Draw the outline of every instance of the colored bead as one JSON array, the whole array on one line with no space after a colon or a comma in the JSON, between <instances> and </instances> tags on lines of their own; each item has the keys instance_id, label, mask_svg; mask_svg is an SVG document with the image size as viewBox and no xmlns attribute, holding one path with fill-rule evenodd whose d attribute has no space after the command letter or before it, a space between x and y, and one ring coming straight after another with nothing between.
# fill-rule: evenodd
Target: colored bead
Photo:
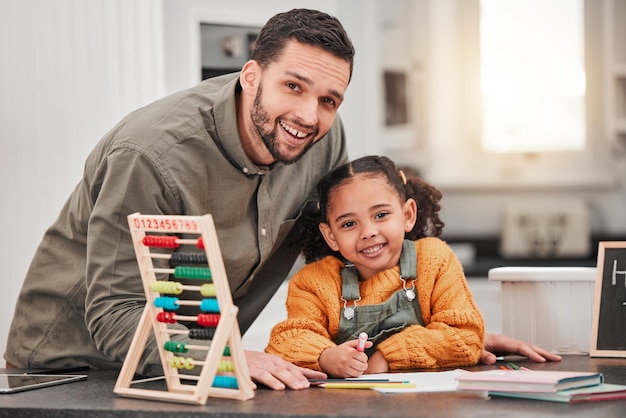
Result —
<instances>
[{"instance_id":1,"label":"colored bead","mask_svg":"<svg viewBox=\"0 0 626 418\"><path fill-rule=\"evenodd\" d=\"M201 285L200 293L202 296L209 297L215 297L216 295L214 284L210 283L206 283Z\"/></svg>"},{"instance_id":2,"label":"colored bead","mask_svg":"<svg viewBox=\"0 0 626 418\"><path fill-rule=\"evenodd\" d=\"M189 338L194 339L206 340L210 340L213 339L215 332L215 328L195 328L189 330Z\"/></svg>"},{"instance_id":3,"label":"colored bead","mask_svg":"<svg viewBox=\"0 0 626 418\"><path fill-rule=\"evenodd\" d=\"M177 266L174 270L174 275L176 278L199 279L212 279L210 268L205 268L182 266Z\"/></svg>"},{"instance_id":4,"label":"colored bead","mask_svg":"<svg viewBox=\"0 0 626 418\"><path fill-rule=\"evenodd\" d=\"M201 326L206 327L210 327L217 326L219 322L220 318L220 314L198 314L197 317L197 323Z\"/></svg>"},{"instance_id":5,"label":"colored bead","mask_svg":"<svg viewBox=\"0 0 626 418\"><path fill-rule=\"evenodd\" d=\"M206 299L202 299L200 306L200 310L204 312L219 313L220 311L217 299L215 298L210 298Z\"/></svg>"},{"instance_id":6,"label":"colored bead","mask_svg":"<svg viewBox=\"0 0 626 418\"><path fill-rule=\"evenodd\" d=\"M182 284L178 282L166 281L156 281L151 284L152 291L164 294L174 294L178 295L182 293L183 289L179 286Z\"/></svg>"},{"instance_id":7,"label":"colored bead","mask_svg":"<svg viewBox=\"0 0 626 418\"><path fill-rule=\"evenodd\" d=\"M166 351L177 353L188 353L187 344L183 342L171 341L167 341L163 344Z\"/></svg>"},{"instance_id":8,"label":"colored bead","mask_svg":"<svg viewBox=\"0 0 626 418\"><path fill-rule=\"evenodd\" d=\"M237 389L238 387L237 379L235 377L229 376L215 376L212 386L215 387L226 388Z\"/></svg>"},{"instance_id":9,"label":"colored bead","mask_svg":"<svg viewBox=\"0 0 626 418\"><path fill-rule=\"evenodd\" d=\"M157 315L157 319L159 322L168 323L176 323L177 321L178 320L174 319L174 314L171 312L159 312Z\"/></svg>"},{"instance_id":10,"label":"colored bead","mask_svg":"<svg viewBox=\"0 0 626 418\"><path fill-rule=\"evenodd\" d=\"M218 371L221 372L234 372L234 363L231 361L225 360L221 360L218 365Z\"/></svg>"},{"instance_id":11,"label":"colored bead","mask_svg":"<svg viewBox=\"0 0 626 418\"><path fill-rule=\"evenodd\" d=\"M184 368L188 370L192 370L195 366L193 358L188 358L174 356L170 358L169 363L171 367L177 368L179 369Z\"/></svg>"},{"instance_id":12,"label":"colored bead","mask_svg":"<svg viewBox=\"0 0 626 418\"><path fill-rule=\"evenodd\" d=\"M208 265L206 254L202 253L180 253L176 252L171 255L170 260L170 265L173 267L181 265Z\"/></svg>"},{"instance_id":13,"label":"colored bead","mask_svg":"<svg viewBox=\"0 0 626 418\"><path fill-rule=\"evenodd\" d=\"M154 301L154 306L158 308L162 308L171 311L177 310L178 309L180 305L178 303L179 299L174 297L157 297Z\"/></svg>"},{"instance_id":14,"label":"colored bead","mask_svg":"<svg viewBox=\"0 0 626 418\"><path fill-rule=\"evenodd\" d=\"M147 235L143 238L142 243L146 246L151 247L166 248L170 248L174 249L180 247L176 240L180 239L176 236L161 236Z\"/></svg>"}]
</instances>

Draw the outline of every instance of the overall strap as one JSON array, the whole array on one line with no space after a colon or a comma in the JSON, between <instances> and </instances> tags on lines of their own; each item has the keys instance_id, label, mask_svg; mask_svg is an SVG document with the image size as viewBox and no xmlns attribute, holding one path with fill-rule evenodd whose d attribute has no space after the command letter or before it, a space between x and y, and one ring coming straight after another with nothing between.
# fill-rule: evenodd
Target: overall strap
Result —
<instances>
[{"instance_id":1,"label":"overall strap","mask_svg":"<svg viewBox=\"0 0 626 418\"><path fill-rule=\"evenodd\" d=\"M358 273L354 264L347 264L341 269L342 283L342 299L349 301L355 301L360 299L360 293L358 281Z\"/></svg>"},{"instance_id":2,"label":"overall strap","mask_svg":"<svg viewBox=\"0 0 626 418\"><path fill-rule=\"evenodd\" d=\"M417 279L417 264L416 247L414 241L405 239L402 245L402 251L400 259L400 271L401 277L406 278Z\"/></svg>"},{"instance_id":3,"label":"overall strap","mask_svg":"<svg viewBox=\"0 0 626 418\"><path fill-rule=\"evenodd\" d=\"M342 311L342 322L344 318L350 321L355 315L355 310L357 305L357 301L361 299L359 286L358 273L356 267L352 264L347 264L341 269L342 283L342 292L341 299L344 305ZM350 300L350 306L348 303Z\"/></svg>"}]
</instances>

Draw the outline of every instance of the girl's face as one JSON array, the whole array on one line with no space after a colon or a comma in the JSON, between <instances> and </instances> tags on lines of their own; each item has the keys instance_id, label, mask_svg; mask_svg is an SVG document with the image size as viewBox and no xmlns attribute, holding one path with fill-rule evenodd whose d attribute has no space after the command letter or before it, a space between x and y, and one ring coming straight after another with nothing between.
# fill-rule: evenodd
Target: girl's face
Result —
<instances>
[{"instance_id":1,"label":"girl's face","mask_svg":"<svg viewBox=\"0 0 626 418\"><path fill-rule=\"evenodd\" d=\"M327 212L328 223L320 223L320 229L327 243L333 250L338 251L357 268L362 279L367 279L380 272L391 268L399 263L405 233L412 229L416 220L417 204L412 198L403 203L397 194L387 182L383 175L374 177L369 174L356 176L333 190L329 196Z\"/></svg>"}]
</instances>

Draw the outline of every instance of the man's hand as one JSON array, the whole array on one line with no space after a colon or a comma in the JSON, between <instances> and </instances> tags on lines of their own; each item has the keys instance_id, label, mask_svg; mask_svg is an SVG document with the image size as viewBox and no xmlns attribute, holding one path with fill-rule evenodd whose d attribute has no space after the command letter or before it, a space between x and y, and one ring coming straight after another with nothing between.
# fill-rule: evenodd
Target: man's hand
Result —
<instances>
[{"instance_id":1,"label":"man's hand","mask_svg":"<svg viewBox=\"0 0 626 418\"><path fill-rule=\"evenodd\" d=\"M483 351L481 355L480 361L485 364L495 364L497 356L512 354L521 355L526 357L535 362L560 361L561 357L553 353L533 345L520 340L513 339L507 336L500 334L495 334L485 333L485 342Z\"/></svg>"},{"instance_id":2,"label":"man's hand","mask_svg":"<svg viewBox=\"0 0 626 418\"><path fill-rule=\"evenodd\" d=\"M256 351L250 351L244 350L251 378L254 382L263 384L274 390L283 390L287 388L296 390L308 388L310 385L308 379L323 379L327 377L324 373L296 366L275 355Z\"/></svg>"}]
</instances>

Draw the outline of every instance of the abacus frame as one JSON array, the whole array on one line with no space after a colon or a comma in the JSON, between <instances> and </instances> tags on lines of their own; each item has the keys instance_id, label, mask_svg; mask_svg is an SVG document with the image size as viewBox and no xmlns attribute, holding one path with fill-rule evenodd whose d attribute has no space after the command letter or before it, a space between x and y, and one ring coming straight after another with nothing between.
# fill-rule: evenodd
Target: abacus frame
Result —
<instances>
[{"instance_id":1,"label":"abacus frame","mask_svg":"<svg viewBox=\"0 0 626 418\"><path fill-rule=\"evenodd\" d=\"M145 215L135 213L128 216L129 226L146 298L146 305L114 388L114 392L121 396L142 399L149 399L203 405L212 397L246 400L254 397L254 388L242 347L240 330L236 318L239 309L234 305L212 216L160 215ZM196 384L186 384L181 381L181 374L168 363L173 354L165 350L164 345L169 340L168 325L157 321L157 313L163 310L154 306L155 293L152 289L152 284L157 281L150 248L142 243L146 233L199 235L202 239L221 315ZM138 388L131 385L142 381L132 381L152 330L154 332L164 373L162 377L166 382L167 390ZM213 387L212 383L216 375L224 350L228 346L233 364L233 373L237 383L237 388Z\"/></svg>"}]
</instances>

